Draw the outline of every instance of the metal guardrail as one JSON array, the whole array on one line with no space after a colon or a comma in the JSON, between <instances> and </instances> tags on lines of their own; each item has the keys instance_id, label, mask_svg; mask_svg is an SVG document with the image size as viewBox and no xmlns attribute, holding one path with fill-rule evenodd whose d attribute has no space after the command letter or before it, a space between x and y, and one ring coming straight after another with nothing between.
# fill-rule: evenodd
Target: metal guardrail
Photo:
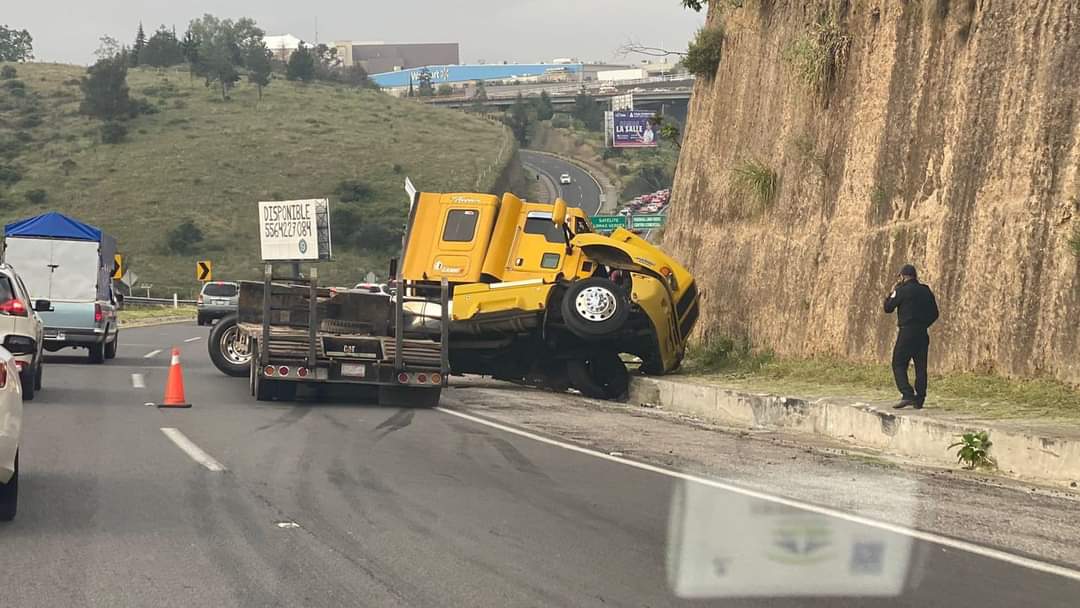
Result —
<instances>
[{"instance_id":1,"label":"metal guardrail","mask_svg":"<svg viewBox=\"0 0 1080 608\"><path fill-rule=\"evenodd\" d=\"M196 305L196 300L175 299L171 298L153 298L134 296L124 296L123 301L125 306L133 305L136 306L162 306L183 305Z\"/></svg>"}]
</instances>

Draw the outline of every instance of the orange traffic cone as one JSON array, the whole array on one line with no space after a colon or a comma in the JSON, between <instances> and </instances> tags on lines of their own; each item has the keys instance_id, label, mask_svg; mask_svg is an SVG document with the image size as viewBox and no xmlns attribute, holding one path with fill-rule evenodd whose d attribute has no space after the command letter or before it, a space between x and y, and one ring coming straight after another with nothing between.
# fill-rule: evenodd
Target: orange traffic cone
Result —
<instances>
[{"instance_id":1,"label":"orange traffic cone","mask_svg":"<svg viewBox=\"0 0 1080 608\"><path fill-rule=\"evenodd\" d=\"M164 401L156 406L160 408L190 408L191 404L185 398L181 366L180 363L180 352L178 348L173 347L170 368L165 390Z\"/></svg>"}]
</instances>

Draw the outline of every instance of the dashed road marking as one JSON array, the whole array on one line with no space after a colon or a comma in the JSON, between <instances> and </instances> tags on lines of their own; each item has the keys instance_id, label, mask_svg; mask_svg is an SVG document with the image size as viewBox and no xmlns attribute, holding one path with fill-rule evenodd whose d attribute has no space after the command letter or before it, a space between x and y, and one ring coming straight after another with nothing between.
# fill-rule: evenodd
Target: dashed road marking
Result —
<instances>
[{"instance_id":1,"label":"dashed road marking","mask_svg":"<svg viewBox=\"0 0 1080 608\"><path fill-rule=\"evenodd\" d=\"M139 373L132 373L131 376L132 384L133 388L140 389L146 388L145 379L143 374Z\"/></svg>"},{"instance_id":2,"label":"dashed road marking","mask_svg":"<svg viewBox=\"0 0 1080 608\"><path fill-rule=\"evenodd\" d=\"M150 352L144 355L144 358L149 359L154 357L161 353L162 351L161 349L157 349Z\"/></svg>"},{"instance_id":3,"label":"dashed road marking","mask_svg":"<svg viewBox=\"0 0 1080 608\"><path fill-rule=\"evenodd\" d=\"M199 336L190 338L184 340L185 343L189 343L197 341L203 339Z\"/></svg>"},{"instance_id":4,"label":"dashed road marking","mask_svg":"<svg viewBox=\"0 0 1080 608\"><path fill-rule=\"evenodd\" d=\"M211 456L194 443L178 429L169 427L162 427L160 430L175 444L190 457L195 461L209 470L213 472L222 472L226 470L225 466Z\"/></svg>"}]
</instances>

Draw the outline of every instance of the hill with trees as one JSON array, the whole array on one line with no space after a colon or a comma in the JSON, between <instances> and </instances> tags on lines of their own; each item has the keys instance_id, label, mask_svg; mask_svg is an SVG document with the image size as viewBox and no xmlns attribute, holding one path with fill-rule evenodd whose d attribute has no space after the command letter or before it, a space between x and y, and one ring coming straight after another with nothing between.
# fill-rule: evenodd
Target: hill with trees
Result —
<instances>
[{"instance_id":1,"label":"hill with trees","mask_svg":"<svg viewBox=\"0 0 1080 608\"><path fill-rule=\"evenodd\" d=\"M10 63L0 64L0 220L9 221L57 209L117 235L129 267L158 289L179 289L182 295L194 288L194 262L210 258L218 278L259 277L256 205L257 201L331 197L335 261L323 265L323 275L342 284L359 280L369 270L384 274L386 261L398 242L408 205L402 186L407 175L422 189L452 191L489 190L513 155L514 141L508 129L483 118L403 100L379 92L357 70L344 70L325 47L306 47L304 61L315 61L314 75L288 79L286 65L277 65L262 45L261 32L250 20L227 21L207 16L195 21L183 37L162 27L148 37L141 27L135 50L104 39L98 62L90 68L56 64Z\"/></svg>"}]
</instances>

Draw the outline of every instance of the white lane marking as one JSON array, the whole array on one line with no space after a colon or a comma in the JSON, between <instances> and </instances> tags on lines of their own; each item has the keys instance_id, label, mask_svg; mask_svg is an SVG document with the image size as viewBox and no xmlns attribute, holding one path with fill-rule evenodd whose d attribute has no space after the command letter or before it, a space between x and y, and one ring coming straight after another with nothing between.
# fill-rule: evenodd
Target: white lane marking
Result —
<instances>
[{"instance_id":1,"label":"white lane marking","mask_svg":"<svg viewBox=\"0 0 1080 608\"><path fill-rule=\"evenodd\" d=\"M162 427L160 430L175 444L191 458L212 472L221 472L227 470L222 464L208 454L195 444L178 429L169 427Z\"/></svg>"},{"instance_id":2,"label":"white lane marking","mask_svg":"<svg viewBox=\"0 0 1080 608\"><path fill-rule=\"evenodd\" d=\"M148 359L156 356L162 352L161 348L150 352L144 355L144 358Z\"/></svg>"},{"instance_id":3,"label":"white lane marking","mask_svg":"<svg viewBox=\"0 0 1080 608\"><path fill-rule=\"evenodd\" d=\"M140 389L146 388L144 375L140 373L132 373L131 376L132 384L133 388Z\"/></svg>"},{"instance_id":4,"label":"white lane marking","mask_svg":"<svg viewBox=\"0 0 1080 608\"><path fill-rule=\"evenodd\" d=\"M184 340L185 343L189 343L197 341L203 339L199 336L190 338Z\"/></svg>"},{"instance_id":5,"label":"white lane marking","mask_svg":"<svg viewBox=\"0 0 1080 608\"><path fill-rule=\"evenodd\" d=\"M274 523L278 528L287 529L293 529L300 528L300 525L295 522L291 521L281 521Z\"/></svg>"},{"instance_id":6,"label":"white lane marking","mask_svg":"<svg viewBox=\"0 0 1080 608\"><path fill-rule=\"evenodd\" d=\"M635 468L757 499L763 500L878 529L1003 562L1041 572L1080 581L1080 571L964 541L928 532L877 520L798 500L774 495L641 462L560 441L468 414L437 406L437 411L506 432L571 451L618 463Z\"/></svg>"}]
</instances>

